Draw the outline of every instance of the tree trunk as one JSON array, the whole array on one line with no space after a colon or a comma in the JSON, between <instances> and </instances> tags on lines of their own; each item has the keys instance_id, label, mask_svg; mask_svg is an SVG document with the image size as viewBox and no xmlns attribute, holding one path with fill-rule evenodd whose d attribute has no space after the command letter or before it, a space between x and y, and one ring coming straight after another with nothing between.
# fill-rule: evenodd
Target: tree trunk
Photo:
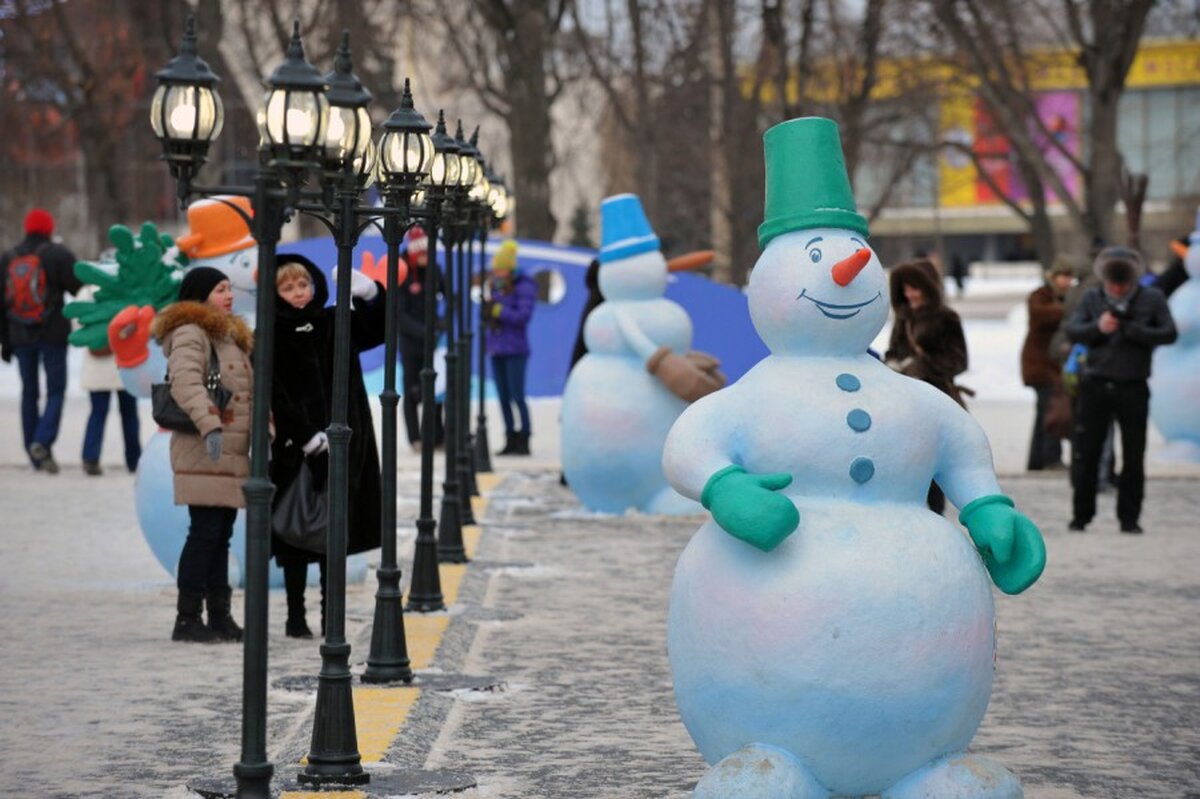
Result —
<instances>
[{"instance_id":1,"label":"tree trunk","mask_svg":"<svg viewBox=\"0 0 1200 799\"><path fill-rule=\"evenodd\" d=\"M1121 160L1117 144L1117 116L1120 93L1103 89L1091 91L1091 113L1089 137L1091 156L1088 170L1084 173L1085 185L1085 216L1088 227L1087 233L1092 237L1098 237L1108 244L1115 240L1114 209L1120 194L1119 180Z\"/></svg>"},{"instance_id":2,"label":"tree trunk","mask_svg":"<svg viewBox=\"0 0 1200 799\"><path fill-rule=\"evenodd\" d=\"M551 210L549 181L552 159L550 100L547 94L546 52L548 36L545 4L536 0L517 0L512 8L515 25L514 34L505 40L510 71L505 82L510 107L507 116L513 177L513 193L517 203L517 223L522 236L552 241L556 231L556 220Z\"/></svg>"}]
</instances>

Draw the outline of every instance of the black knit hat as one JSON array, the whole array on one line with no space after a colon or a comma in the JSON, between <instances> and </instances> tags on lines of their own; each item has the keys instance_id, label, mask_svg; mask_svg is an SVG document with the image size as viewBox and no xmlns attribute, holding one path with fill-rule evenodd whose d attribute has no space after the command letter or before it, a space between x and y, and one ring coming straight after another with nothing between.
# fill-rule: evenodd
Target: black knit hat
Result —
<instances>
[{"instance_id":1,"label":"black knit hat","mask_svg":"<svg viewBox=\"0 0 1200 799\"><path fill-rule=\"evenodd\" d=\"M229 280L228 276L214 267L200 266L191 269L186 273L179 287L179 301L185 301L189 300L204 303L215 287L223 281Z\"/></svg>"}]
</instances>

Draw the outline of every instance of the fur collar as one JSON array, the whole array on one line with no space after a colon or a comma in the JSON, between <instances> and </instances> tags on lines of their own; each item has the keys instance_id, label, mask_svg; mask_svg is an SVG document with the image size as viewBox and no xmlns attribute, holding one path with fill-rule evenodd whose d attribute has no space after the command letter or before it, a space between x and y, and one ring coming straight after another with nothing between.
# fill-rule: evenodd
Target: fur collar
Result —
<instances>
[{"instance_id":1,"label":"fur collar","mask_svg":"<svg viewBox=\"0 0 1200 799\"><path fill-rule=\"evenodd\" d=\"M230 337L238 347L245 352L251 352L253 345L253 332L241 317L235 314L224 314L202 303L191 301L180 301L166 307L157 314L151 325L151 333L160 344L179 327L190 324L198 325L213 342Z\"/></svg>"}]
</instances>

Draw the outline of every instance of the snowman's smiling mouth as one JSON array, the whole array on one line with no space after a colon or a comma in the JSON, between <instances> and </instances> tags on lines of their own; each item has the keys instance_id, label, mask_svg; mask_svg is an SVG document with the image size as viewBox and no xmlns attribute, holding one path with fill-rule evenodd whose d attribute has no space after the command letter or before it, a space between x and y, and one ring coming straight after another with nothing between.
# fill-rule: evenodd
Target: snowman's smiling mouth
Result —
<instances>
[{"instance_id":1,"label":"snowman's smiling mouth","mask_svg":"<svg viewBox=\"0 0 1200 799\"><path fill-rule=\"evenodd\" d=\"M876 296L864 302L853 304L835 304L822 301L808 295L806 289L802 289L801 293L796 299L805 299L811 302L828 318L842 320L854 317L866 306L881 298L881 292L877 292Z\"/></svg>"}]
</instances>

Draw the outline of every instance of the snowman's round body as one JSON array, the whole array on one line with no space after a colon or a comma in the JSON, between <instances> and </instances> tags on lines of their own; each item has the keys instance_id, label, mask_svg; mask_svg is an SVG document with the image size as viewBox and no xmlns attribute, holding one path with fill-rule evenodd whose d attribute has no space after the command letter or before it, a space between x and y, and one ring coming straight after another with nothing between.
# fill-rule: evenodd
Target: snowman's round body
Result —
<instances>
[{"instance_id":1,"label":"snowman's round body","mask_svg":"<svg viewBox=\"0 0 1200 799\"><path fill-rule=\"evenodd\" d=\"M1151 418L1159 432L1169 441L1191 443L1193 454L1200 455L1200 415L1195 408L1200 395L1200 231L1192 236L1193 240L1186 260L1190 278L1172 294L1169 301L1171 312L1179 334L1175 343L1154 349L1151 383Z\"/></svg>"},{"instance_id":2,"label":"snowman's round body","mask_svg":"<svg viewBox=\"0 0 1200 799\"><path fill-rule=\"evenodd\" d=\"M691 347L692 323L683 307L661 296L666 280L666 265L658 251L601 267L601 284L607 299L588 316L584 330L588 352L571 370L562 399L562 467L569 484L584 506L602 512L620 513L632 508L654 512L671 512L669 505L684 503L669 486L661 468L662 449L669 430L687 405L645 369L646 354L637 348L665 346L682 354ZM636 344L629 339L631 330L640 339Z\"/></svg>"},{"instance_id":3,"label":"snowman's round body","mask_svg":"<svg viewBox=\"0 0 1200 799\"><path fill-rule=\"evenodd\" d=\"M974 548L961 531L926 508L924 499L940 453L937 431L927 419L943 397L927 385L897 375L866 354L855 358L768 357L723 394L744 411L728 419L740 441L740 463L751 473L789 472L798 478L784 491L800 512L800 529L769 553L735 539L710 520L697 532L680 558L672 587L668 642L676 696L683 721L706 760L713 764L751 742L775 745L797 756L823 785L837 795L875 794L937 757L966 749L987 708L993 676L994 618L990 581ZM852 477L853 464L868 461L874 470L862 483L863 466Z\"/></svg>"},{"instance_id":4,"label":"snowman's round body","mask_svg":"<svg viewBox=\"0 0 1200 799\"><path fill-rule=\"evenodd\" d=\"M757 331L773 353L731 386L693 403L673 426L664 451L664 471L679 493L711 502L730 469L749 477L791 478L763 489L737 488L746 503L725 518L738 534L712 520L701 527L678 560L671 595L668 641L676 699L685 724L705 759L715 765L696 792L707 799L757 796L819 797L884 793L889 797L1017 797L1020 783L1001 767L964 753L988 706L994 669L994 609L989 574L968 535L926 508L927 491L934 478L957 507L1000 494L986 437L977 423L950 398L925 383L895 373L865 351L888 317L883 269L859 232L821 227L781 234L766 247L751 276L748 305ZM785 496L799 513L799 523L776 544L757 538L744 525L763 523L762 507L786 507L773 492ZM749 763L777 762L777 752L810 788L778 794ZM945 778L961 787L953 791L932 786Z\"/></svg>"}]
</instances>

